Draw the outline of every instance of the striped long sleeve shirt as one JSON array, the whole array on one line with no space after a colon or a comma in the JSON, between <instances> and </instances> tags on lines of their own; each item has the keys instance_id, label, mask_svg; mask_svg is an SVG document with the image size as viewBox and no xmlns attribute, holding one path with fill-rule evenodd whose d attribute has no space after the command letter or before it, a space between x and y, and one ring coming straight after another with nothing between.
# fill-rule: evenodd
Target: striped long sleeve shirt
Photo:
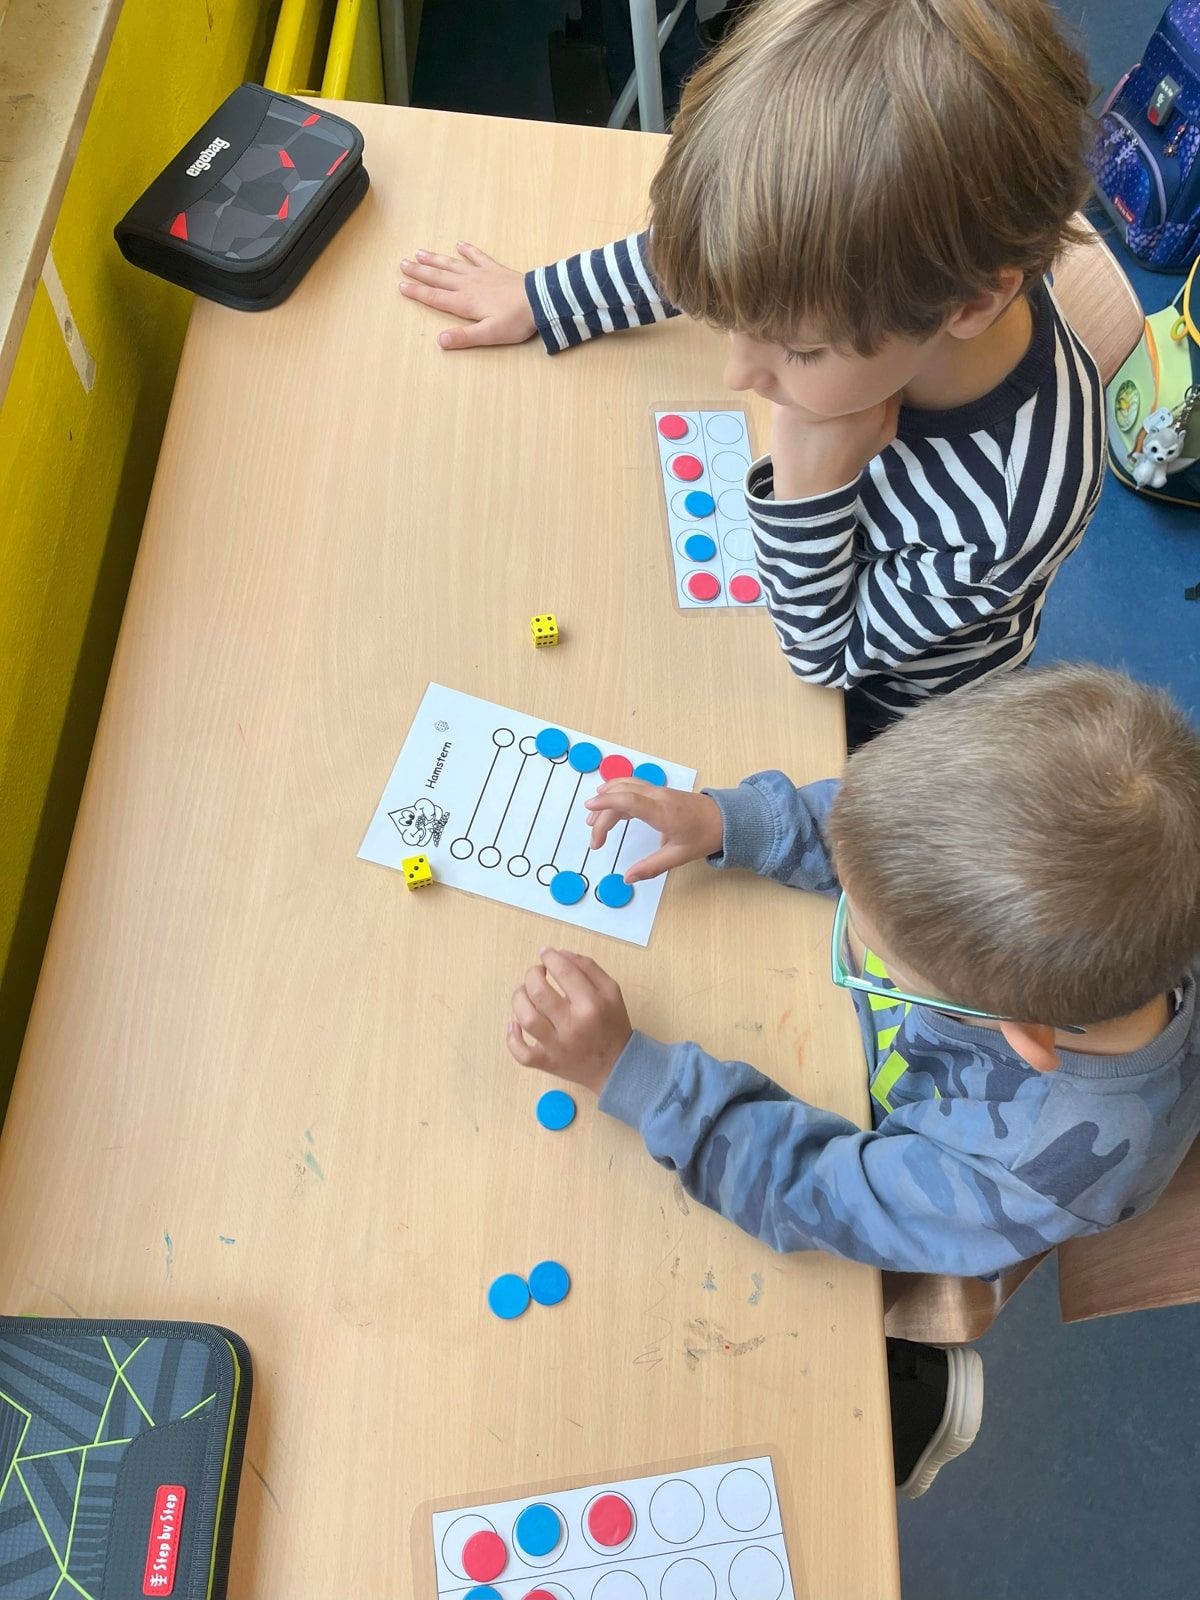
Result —
<instances>
[{"instance_id":1,"label":"striped long sleeve shirt","mask_svg":"<svg viewBox=\"0 0 1200 1600\"><path fill-rule=\"evenodd\" d=\"M930 694L948 692L990 672L1015 668L1032 652L1049 583L1081 538L1099 500L1104 460L1104 390L1095 363L1063 317L1048 286L1038 284L1029 294L1034 333L1025 356L999 385L980 399L945 412L901 407L896 439L869 463L858 480L834 492L797 500L775 499L771 457L757 459L746 474L745 493L764 590L781 646L793 670L808 682L845 688L859 684L867 697L888 711L904 710ZM647 259L648 233L641 233L527 273L526 290L540 336L548 352L557 353L600 334L658 322L678 314L657 289Z\"/></svg>"}]
</instances>

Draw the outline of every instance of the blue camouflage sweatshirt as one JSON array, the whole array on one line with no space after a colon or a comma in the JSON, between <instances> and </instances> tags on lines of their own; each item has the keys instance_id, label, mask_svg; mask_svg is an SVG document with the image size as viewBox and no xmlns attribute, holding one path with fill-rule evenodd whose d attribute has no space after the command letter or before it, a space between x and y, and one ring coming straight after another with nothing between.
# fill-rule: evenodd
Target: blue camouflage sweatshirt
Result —
<instances>
[{"instance_id":1,"label":"blue camouflage sweatshirt","mask_svg":"<svg viewBox=\"0 0 1200 1600\"><path fill-rule=\"evenodd\" d=\"M1059 1069L1042 1074L1021 1061L999 1032L923 1007L853 992L870 1070L872 1129L803 1102L744 1062L719 1062L693 1043L666 1045L635 1031L599 1098L601 1109L640 1131L653 1158L678 1173L687 1192L779 1251L817 1249L890 1270L992 1276L1069 1238L1101 1231L1148 1208L1157 1199L1200 1130L1200 1025L1196 1005L1197 957L1173 997L1174 1015L1159 1037L1131 1055L1101 1056L1062 1050ZM839 888L822 827L838 787L833 781L797 788L780 772L753 775L734 790L710 791L724 815L724 842L714 866L747 869L797 888L834 896ZM887 980L876 957L871 971Z\"/></svg>"}]
</instances>

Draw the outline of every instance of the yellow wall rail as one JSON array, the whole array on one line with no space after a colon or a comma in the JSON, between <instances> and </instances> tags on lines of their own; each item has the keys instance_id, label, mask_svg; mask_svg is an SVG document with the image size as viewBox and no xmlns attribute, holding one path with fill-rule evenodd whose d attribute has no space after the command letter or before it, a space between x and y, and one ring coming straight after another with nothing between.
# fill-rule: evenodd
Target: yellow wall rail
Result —
<instances>
[{"instance_id":1,"label":"yellow wall rail","mask_svg":"<svg viewBox=\"0 0 1200 1600\"><path fill-rule=\"evenodd\" d=\"M380 102L385 98L378 0L283 0L264 81L267 87L294 94L317 93L328 98Z\"/></svg>"}]
</instances>

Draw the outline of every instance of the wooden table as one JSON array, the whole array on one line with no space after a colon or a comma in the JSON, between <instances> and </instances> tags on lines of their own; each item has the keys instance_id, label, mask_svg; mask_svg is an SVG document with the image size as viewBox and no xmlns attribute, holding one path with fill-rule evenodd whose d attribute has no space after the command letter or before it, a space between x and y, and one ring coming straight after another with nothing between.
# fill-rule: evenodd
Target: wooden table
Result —
<instances>
[{"instance_id":1,"label":"wooden table","mask_svg":"<svg viewBox=\"0 0 1200 1600\"><path fill-rule=\"evenodd\" d=\"M684 615L672 608L648 413L651 403L720 402L721 340L683 321L549 360L538 347L445 355L434 343L441 320L397 294L400 255L464 235L519 263L618 235L639 217L660 139L362 105L372 192L287 305L255 317L197 302L54 929L0 1152L0 1275L8 1311L222 1320L249 1340L257 1374L230 1588L237 1600L392 1600L412 1594L410 1542L418 1506L433 1499L768 1445L789 1487L785 1521L798 1592L815 1600L883 1600L898 1588L879 1282L875 1273L816 1254L782 1259L686 1199L629 1130L586 1105L569 1134L545 1135L533 1121L540 1080L513 1065L501 1041L512 987L560 925L443 888L409 894L400 875L357 861L356 851L426 682L432 679L686 763L718 785L772 764L812 779L841 765L839 700L794 682L763 613ZM797 1091L862 1121L868 1113L860 1044L849 1001L828 982L829 904L754 879L693 868L669 882L649 949L572 935L621 980L637 1025L755 1062ZM549 1255L568 1264L576 1286L564 1306L501 1325L483 1309L490 1277ZM555 610L565 641L553 651L530 648L528 616Z\"/></svg>"}]
</instances>

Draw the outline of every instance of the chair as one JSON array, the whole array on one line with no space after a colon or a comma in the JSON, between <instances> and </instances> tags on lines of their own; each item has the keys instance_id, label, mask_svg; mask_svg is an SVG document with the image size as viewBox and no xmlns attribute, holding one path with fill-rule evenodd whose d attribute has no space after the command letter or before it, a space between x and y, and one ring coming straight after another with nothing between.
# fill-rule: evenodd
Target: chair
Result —
<instances>
[{"instance_id":1,"label":"chair","mask_svg":"<svg viewBox=\"0 0 1200 1600\"><path fill-rule=\"evenodd\" d=\"M1158 1203L1144 1214L1101 1235L1069 1241L1058 1249L1060 1306L1063 1321L1070 1323L1104 1315L1193 1303L1200 1300L1200 1144L1195 1143Z\"/></svg>"},{"instance_id":2,"label":"chair","mask_svg":"<svg viewBox=\"0 0 1200 1600\"><path fill-rule=\"evenodd\" d=\"M1061 1320L1069 1323L1112 1314L1200 1302L1200 1141L1194 1144L1157 1203L1142 1215L1097 1235L1070 1240L1057 1247ZM932 1344L972 1343L990 1328L1005 1303L1043 1259L1044 1255L1023 1263L994 1282L930 1275L883 1273L885 1325L887 1335Z\"/></svg>"},{"instance_id":3,"label":"chair","mask_svg":"<svg viewBox=\"0 0 1200 1600\"><path fill-rule=\"evenodd\" d=\"M1141 338L1145 321L1144 312L1125 273L1096 230L1081 215L1075 220L1086 228L1086 241L1072 246L1056 261L1052 276L1053 291L1063 313L1096 360L1104 383L1109 383Z\"/></svg>"}]
</instances>

